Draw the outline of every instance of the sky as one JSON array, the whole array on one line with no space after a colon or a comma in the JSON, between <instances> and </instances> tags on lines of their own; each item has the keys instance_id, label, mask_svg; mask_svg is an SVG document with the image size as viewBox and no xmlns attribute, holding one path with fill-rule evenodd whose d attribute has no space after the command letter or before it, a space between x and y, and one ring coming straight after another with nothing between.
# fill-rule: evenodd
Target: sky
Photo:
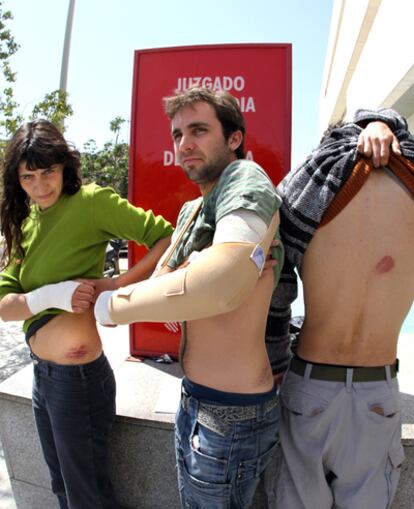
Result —
<instances>
[{"instance_id":1,"label":"sky","mask_svg":"<svg viewBox=\"0 0 414 509\"><path fill-rule=\"evenodd\" d=\"M292 43L292 166L296 165L317 145L319 98L334 0L211 0L207 2L156 0L76 0L69 63L67 89L74 114L66 123L66 138L81 149L88 139L95 139L99 147L113 138L108 123L117 116L130 119L134 50L141 49L208 44L243 43ZM18 73L14 87L15 97L24 115L29 115L34 105L47 93L59 88L64 39L69 0L3 0L3 8L12 12L14 19L7 24L20 48L11 61L12 70ZM129 142L129 122L126 122L121 133L121 140Z\"/></svg>"}]
</instances>

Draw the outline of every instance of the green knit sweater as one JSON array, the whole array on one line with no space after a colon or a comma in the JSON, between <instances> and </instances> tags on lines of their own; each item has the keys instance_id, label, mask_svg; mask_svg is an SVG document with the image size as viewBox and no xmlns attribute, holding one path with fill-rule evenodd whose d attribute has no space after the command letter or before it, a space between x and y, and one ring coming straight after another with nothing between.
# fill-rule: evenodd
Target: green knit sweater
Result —
<instances>
[{"instance_id":1,"label":"green knit sweater","mask_svg":"<svg viewBox=\"0 0 414 509\"><path fill-rule=\"evenodd\" d=\"M77 278L98 278L102 277L107 242L113 238L132 240L149 248L158 240L171 234L173 229L170 223L149 211L133 206L114 192L111 188L102 188L95 184L84 185L74 196L62 195L58 202L42 212L36 205L32 206L30 215L22 225L23 239L22 246L26 255L21 262L14 261L1 273L0 288L0 298L9 293L25 293L45 285ZM26 333L31 323L47 313L62 313L57 309L49 309L25 321L23 328Z\"/></svg>"}]
</instances>

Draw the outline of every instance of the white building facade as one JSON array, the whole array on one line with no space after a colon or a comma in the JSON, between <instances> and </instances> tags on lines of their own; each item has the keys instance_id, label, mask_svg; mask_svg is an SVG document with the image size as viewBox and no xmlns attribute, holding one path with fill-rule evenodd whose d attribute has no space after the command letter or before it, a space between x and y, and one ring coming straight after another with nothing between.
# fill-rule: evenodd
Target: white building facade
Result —
<instances>
[{"instance_id":1,"label":"white building facade","mask_svg":"<svg viewBox=\"0 0 414 509\"><path fill-rule=\"evenodd\" d=\"M321 133L331 124L343 119L350 119L356 109L386 107L395 109L408 120L410 130L414 133L414 0L335 0L334 4L321 93L320 110L320 129Z\"/></svg>"}]
</instances>

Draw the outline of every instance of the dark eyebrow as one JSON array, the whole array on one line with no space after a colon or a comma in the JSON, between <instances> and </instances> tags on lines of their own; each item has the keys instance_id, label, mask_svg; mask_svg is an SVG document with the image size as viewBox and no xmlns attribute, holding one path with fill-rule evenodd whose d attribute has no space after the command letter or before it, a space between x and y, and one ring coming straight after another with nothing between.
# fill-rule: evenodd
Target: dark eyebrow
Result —
<instances>
[{"instance_id":1,"label":"dark eyebrow","mask_svg":"<svg viewBox=\"0 0 414 509\"><path fill-rule=\"evenodd\" d=\"M26 175L31 175L37 170L26 169L25 170L19 171L19 176Z\"/></svg>"},{"instance_id":2,"label":"dark eyebrow","mask_svg":"<svg viewBox=\"0 0 414 509\"><path fill-rule=\"evenodd\" d=\"M58 163L54 164L53 164L45 168L36 168L32 169L28 168L19 173L19 176L26 175L31 175L38 171L42 172L42 173L51 169L53 169L53 165L54 166Z\"/></svg>"},{"instance_id":3,"label":"dark eyebrow","mask_svg":"<svg viewBox=\"0 0 414 509\"><path fill-rule=\"evenodd\" d=\"M193 122L189 124L186 126L188 129L192 129L198 127L210 127L210 124L206 122L199 121L197 122ZM172 130L172 134L173 138L176 134L180 134L182 129L176 128Z\"/></svg>"},{"instance_id":4,"label":"dark eyebrow","mask_svg":"<svg viewBox=\"0 0 414 509\"><path fill-rule=\"evenodd\" d=\"M209 127L210 125L206 122L198 121L200 122L195 122L191 123L187 126L188 128L201 127Z\"/></svg>"}]
</instances>

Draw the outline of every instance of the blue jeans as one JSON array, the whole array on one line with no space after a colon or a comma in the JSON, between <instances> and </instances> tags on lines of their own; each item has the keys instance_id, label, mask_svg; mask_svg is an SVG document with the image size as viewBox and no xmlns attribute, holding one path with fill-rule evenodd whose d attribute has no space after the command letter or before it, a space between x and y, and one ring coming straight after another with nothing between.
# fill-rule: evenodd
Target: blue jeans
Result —
<instances>
[{"instance_id":1,"label":"blue jeans","mask_svg":"<svg viewBox=\"0 0 414 509\"><path fill-rule=\"evenodd\" d=\"M52 490L57 496L61 509L120 509L113 491L108 469L108 446L110 433L115 414L115 395L116 391L114 375L106 357L103 355L94 361L83 365L60 365L34 358L33 404L34 414L44 456L50 471Z\"/></svg>"},{"instance_id":2,"label":"blue jeans","mask_svg":"<svg viewBox=\"0 0 414 509\"><path fill-rule=\"evenodd\" d=\"M213 401L208 402L190 395L183 385L181 402L176 419L176 451L179 489L182 507L188 509L237 509L248 508L252 501L260 476L264 471L277 445L277 430L279 418L279 409L276 390L266 393L270 397L258 404L234 405L221 404ZM244 395L248 398L254 395Z\"/></svg>"}]
</instances>

